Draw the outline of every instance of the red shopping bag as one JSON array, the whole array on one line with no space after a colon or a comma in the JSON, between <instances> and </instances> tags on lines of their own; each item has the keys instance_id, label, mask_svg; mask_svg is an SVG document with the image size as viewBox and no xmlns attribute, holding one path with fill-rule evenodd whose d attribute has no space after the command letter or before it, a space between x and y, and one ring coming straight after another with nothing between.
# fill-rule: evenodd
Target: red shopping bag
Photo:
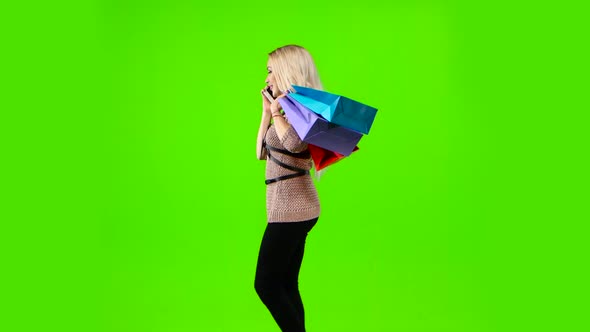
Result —
<instances>
[{"instance_id":1,"label":"red shopping bag","mask_svg":"<svg viewBox=\"0 0 590 332\"><path fill-rule=\"evenodd\" d=\"M311 155L314 162L316 171L318 171L324 168L337 162L346 157L345 155L329 150L320 147L312 144L307 144ZM352 151L353 152L359 149L356 145Z\"/></svg>"}]
</instances>

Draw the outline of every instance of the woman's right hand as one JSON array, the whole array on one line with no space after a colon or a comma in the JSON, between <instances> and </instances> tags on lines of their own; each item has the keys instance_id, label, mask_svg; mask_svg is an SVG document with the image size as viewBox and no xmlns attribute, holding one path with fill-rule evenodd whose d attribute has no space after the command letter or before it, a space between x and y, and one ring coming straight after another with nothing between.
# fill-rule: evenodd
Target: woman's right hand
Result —
<instances>
[{"instance_id":1,"label":"woman's right hand","mask_svg":"<svg viewBox=\"0 0 590 332\"><path fill-rule=\"evenodd\" d=\"M265 89L266 91L266 87L261 90L262 103L263 113L262 115L265 116L271 117L271 103L265 96L263 92Z\"/></svg>"}]
</instances>

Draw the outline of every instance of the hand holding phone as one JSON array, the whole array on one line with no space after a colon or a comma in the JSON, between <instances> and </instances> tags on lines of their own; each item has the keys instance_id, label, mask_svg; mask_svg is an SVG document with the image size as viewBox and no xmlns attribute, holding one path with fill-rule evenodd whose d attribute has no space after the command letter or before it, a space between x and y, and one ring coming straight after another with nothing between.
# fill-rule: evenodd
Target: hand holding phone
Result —
<instances>
[{"instance_id":1,"label":"hand holding phone","mask_svg":"<svg viewBox=\"0 0 590 332\"><path fill-rule=\"evenodd\" d=\"M262 91L263 94L268 100L271 104L274 102L274 98L272 96L272 92L267 88Z\"/></svg>"}]
</instances>

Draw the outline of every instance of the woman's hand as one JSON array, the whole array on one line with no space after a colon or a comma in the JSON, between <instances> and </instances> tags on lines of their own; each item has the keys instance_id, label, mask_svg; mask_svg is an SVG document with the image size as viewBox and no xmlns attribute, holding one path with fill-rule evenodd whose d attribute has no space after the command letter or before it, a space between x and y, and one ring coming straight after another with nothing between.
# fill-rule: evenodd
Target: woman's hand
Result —
<instances>
[{"instance_id":1,"label":"woman's hand","mask_svg":"<svg viewBox=\"0 0 590 332\"><path fill-rule=\"evenodd\" d=\"M264 94L264 92L266 89L266 87L261 90L262 101L263 115L264 116L272 117L271 116L271 102L268 100Z\"/></svg>"},{"instance_id":2,"label":"woman's hand","mask_svg":"<svg viewBox=\"0 0 590 332\"><path fill-rule=\"evenodd\" d=\"M279 102L279 98L282 98L286 95L283 93L277 97L274 102L270 104L270 111L271 115L276 115L280 114L280 109L281 111L282 107Z\"/></svg>"},{"instance_id":3,"label":"woman's hand","mask_svg":"<svg viewBox=\"0 0 590 332\"><path fill-rule=\"evenodd\" d=\"M273 103L271 103L271 112L275 127L276 133L280 140L282 141L286 134L290 126L291 125L287 122L287 118L280 113L280 111L282 108L279 102L280 98L284 98L286 93L283 93L277 97Z\"/></svg>"}]
</instances>

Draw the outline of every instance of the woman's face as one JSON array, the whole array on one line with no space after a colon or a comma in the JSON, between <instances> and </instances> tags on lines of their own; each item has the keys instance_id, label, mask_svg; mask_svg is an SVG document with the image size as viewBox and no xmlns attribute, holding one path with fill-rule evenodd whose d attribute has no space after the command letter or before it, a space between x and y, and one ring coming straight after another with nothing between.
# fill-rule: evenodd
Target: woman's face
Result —
<instances>
[{"instance_id":1,"label":"woman's face","mask_svg":"<svg viewBox=\"0 0 590 332\"><path fill-rule=\"evenodd\" d=\"M266 78L265 82L267 86L272 92L273 97L275 97L279 95L278 93L278 89L274 75L272 71L272 67L270 65L270 61L267 65L268 74Z\"/></svg>"}]
</instances>

